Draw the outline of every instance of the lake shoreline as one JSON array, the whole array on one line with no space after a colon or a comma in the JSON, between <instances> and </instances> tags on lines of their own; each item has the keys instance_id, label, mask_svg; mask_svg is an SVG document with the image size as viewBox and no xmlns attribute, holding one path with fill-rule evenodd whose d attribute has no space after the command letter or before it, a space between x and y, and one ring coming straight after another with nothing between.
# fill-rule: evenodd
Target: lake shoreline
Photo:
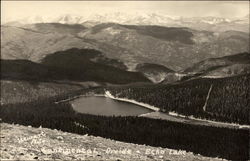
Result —
<instances>
[{"instance_id":1,"label":"lake shoreline","mask_svg":"<svg viewBox=\"0 0 250 161\"><path fill-rule=\"evenodd\" d=\"M155 107L147 104L138 102L134 100L131 100L123 98L118 98L113 96L109 91L105 91L105 92L104 96L108 98L120 101L127 102L141 106L153 110L153 112L142 114L137 117L143 117L155 119L159 119L171 121L178 122L201 125L208 126L220 127L229 128L248 129L250 129L250 125L242 125L234 123L221 122L209 120L204 119L196 118L192 116L187 116L181 115L177 113L173 112L166 113L160 112L160 108ZM180 119L180 121L176 121L171 119L165 119L158 117L151 117L151 114L157 113L155 112L161 113L167 116L175 117L176 119ZM189 121L188 122L184 121L181 120L185 119Z\"/></svg>"},{"instance_id":2,"label":"lake shoreline","mask_svg":"<svg viewBox=\"0 0 250 161\"><path fill-rule=\"evenodd\" d=\"M111 99L120 101L127 102L141 106L144 106L142 107L147 108L154 111L160 111L160 108L155 107L144 103L138 102L134 100L131 100L123 98L118 98L113 96L109 91L105 91L105 95L104 96L108 98L112 98Z\"/></svg>"},{"instance_id":3,"label":"lake shoreline","mask_svg":"<svg viewBox=\"0 0 250 161\"><path fill-rule=\"evenodd\" d=\"M160 108L155 107L148 104L147 104L124 98L118 98L113 96L109 91L105 91L105 93L103 94L93 94L95 93L88 94L84 94L76 96L55 102L56 104L64 102L69 102L73 100L77 99L81 97L104 97L112 99L118 101L134 104L151 110L153 111L143 114L138 115L138 117L144 117L154 119L168 120L169 121L179 122L191 124L201 125L208 126L220 127L225 128L229 128L246 129L250 129L250 125L242 125L234 123L221 122L203 119L192 117L194 116L186 116L173 112L166 113L160 112ZM156 113L160 113L165 115L167 117L160 117L155 115ZM169 119L169 117L173 117L175 119ZM178 119L178 121L175 120Z\"/></svg>"}]
</instances>

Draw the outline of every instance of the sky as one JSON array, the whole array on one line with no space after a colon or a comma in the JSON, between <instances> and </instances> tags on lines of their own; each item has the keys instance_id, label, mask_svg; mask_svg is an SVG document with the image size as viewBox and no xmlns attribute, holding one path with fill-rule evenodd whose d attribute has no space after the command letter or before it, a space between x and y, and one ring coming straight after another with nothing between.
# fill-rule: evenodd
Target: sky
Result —
<instances>
[{"instance_id":1,"label":"sky","mask_svg":"<svg viewBox=\"0 0 250 161\"><path fill-rule=\"evenodd\" d=\"M228 18L234 18L246 16L249 12L249 1L1 1L1 21L6 22L20 19L32 16L54 17L65 14L82 15L88 15L97 13L102 14L109 12L137 12L138 14L142 13L155 12L159 12L168 15L172 16L195 17L212 16Z\"/></svg>"}]
</instances>

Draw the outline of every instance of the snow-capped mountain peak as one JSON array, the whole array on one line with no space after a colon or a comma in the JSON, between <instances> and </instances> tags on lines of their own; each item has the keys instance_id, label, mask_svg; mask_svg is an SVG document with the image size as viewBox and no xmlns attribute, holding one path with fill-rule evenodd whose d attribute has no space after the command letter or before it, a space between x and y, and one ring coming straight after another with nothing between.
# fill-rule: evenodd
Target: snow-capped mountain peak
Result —
<instances>
[{"instance_id":1,"label":"snow-capped mountain peak","mask_svg":"<svg viewBox=\"0 0 250 161\"><path fill-rule=\"evenodd\" d=\"M64 14L66 15L62 15L60 16L55 18L53 21L57 23L68 24L78 24L83 23L86 19L83 18L83 16L76 15Z\"/></svg>"},{"instance_id":2,"label":"snow-capped mountain peak","mask_svg":"<svg viewBox=\"0 0 250 161\"><path fill-rule=\"evenodd\" d=\"M184 17L172 16L157 12L142 13L136 12L132 13L132 12L128 13L120 12L110 12L102 14L78 15L67 14L55 17L33 16L27 18L12 22L7 23L6 25L15 26L21 26L26 24L43 23L50 23L73 24L80 24L84 25L91 26L101 23L109 23L107 22L115 23L131 25L155 25L173 27L187 27L200 30L224 31L229 30L235 30L240 31L249 32L249 15L239 18L226 18L209 16L207 17Z\"/></svg>"}]
</instances>

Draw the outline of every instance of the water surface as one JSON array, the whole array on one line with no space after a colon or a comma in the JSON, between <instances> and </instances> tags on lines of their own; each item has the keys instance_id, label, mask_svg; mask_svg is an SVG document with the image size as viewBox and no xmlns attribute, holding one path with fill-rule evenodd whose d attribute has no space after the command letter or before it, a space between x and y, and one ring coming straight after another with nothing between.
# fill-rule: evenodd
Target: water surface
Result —
<instances>
[{"instance_id":1,"label":"water surface","mask_svg":"<svg viewBox=\"0 0 250 161\"><path fill-rule=\"evenodd\" d=\"M93 114L93 115L118 116L135 116L147 113L152 112L152 110L145 108L141 106L130 103L119 101L104 97L81 97L72 101L71 102L72 106L74 110L80 113Z\"/></svg>"}]
</instances>

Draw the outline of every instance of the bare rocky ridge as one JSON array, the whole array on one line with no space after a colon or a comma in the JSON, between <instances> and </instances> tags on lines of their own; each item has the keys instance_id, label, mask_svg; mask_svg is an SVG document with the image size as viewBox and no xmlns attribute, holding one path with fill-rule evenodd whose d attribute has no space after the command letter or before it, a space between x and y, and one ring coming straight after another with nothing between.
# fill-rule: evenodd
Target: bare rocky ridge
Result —
<instances>
[{"instance_id":1,"label":"bare rocky ridge","mask_svg":"<svg viewBox=\"0 0 250 161\"><path fill-rule=\"evenodd\" d=\"M99 137L84 135L80 135L44 128L36 128L10 124L1 123L1 132L0 159L3 160L7 159L10 160L56 160L54 159L64 160L122 160L126 161L131 160L161 160L182 161L191 160L196 161L221 160L217 158L210 158L188 152L171 150L166 148L160 148L143 145L140 145L116 141Z\"/></svg>"}]
</instances>

